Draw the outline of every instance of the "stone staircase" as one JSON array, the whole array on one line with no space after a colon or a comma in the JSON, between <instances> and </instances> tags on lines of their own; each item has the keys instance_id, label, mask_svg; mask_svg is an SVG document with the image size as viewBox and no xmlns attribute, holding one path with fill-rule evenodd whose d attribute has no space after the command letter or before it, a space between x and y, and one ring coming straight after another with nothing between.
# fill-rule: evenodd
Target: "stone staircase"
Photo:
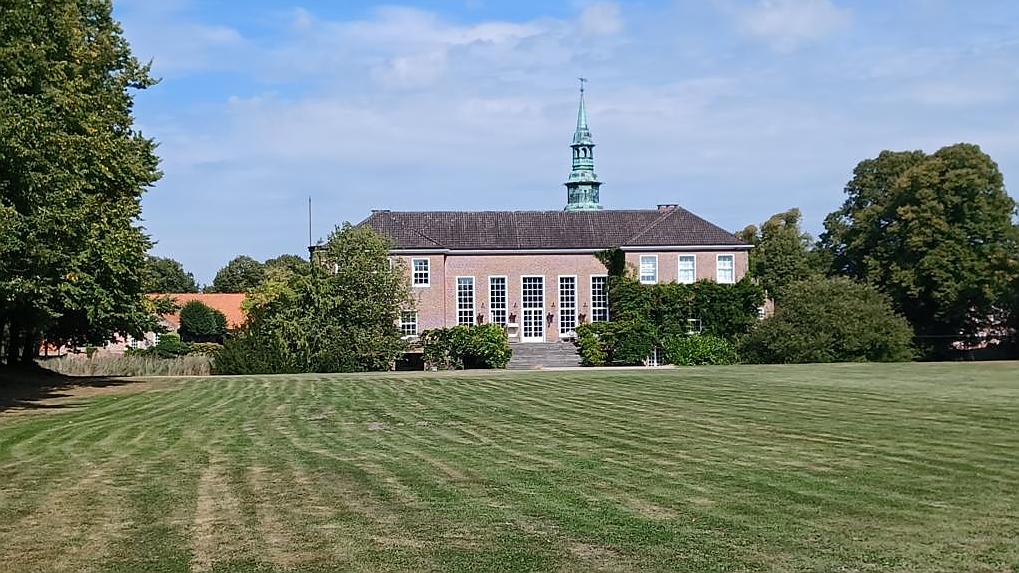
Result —
<instances>
[{"instance_id":1,"label":"stone staircase","mask_svg":"<svg viewBox=\"0 0 1019 573\"><path fill-rule=\"evenodd\" d=\"M553 342L549 343L511 343L513 354L507 368L513 370L523 370L548 368L576 367L581 365L580 359L577 348L574 344L567 342Z\"/></svg>"}]
</instances>

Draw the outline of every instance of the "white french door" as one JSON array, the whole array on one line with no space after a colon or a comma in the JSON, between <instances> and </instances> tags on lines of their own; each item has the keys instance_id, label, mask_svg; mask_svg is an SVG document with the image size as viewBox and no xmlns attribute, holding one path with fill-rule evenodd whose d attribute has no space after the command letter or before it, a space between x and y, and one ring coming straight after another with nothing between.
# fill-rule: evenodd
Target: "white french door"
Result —
<instances>
[{"instance_id":1,"label":"white french door","mask_svg":"<svg viewBox=\"0 0 1019 573\"><path fill-rule=\"evenodd\" d=\"M521 330L521 342L544 342L545 338L544 317L544 276L523 276L522 280L521 297L521 311L522 315Z\"/></svg>"}]
</instances>

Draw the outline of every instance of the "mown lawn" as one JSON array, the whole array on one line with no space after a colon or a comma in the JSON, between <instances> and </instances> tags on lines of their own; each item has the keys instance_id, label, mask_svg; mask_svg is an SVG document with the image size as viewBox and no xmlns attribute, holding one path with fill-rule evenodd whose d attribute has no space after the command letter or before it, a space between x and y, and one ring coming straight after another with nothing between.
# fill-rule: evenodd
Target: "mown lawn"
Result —
<instances>
[{"instance_id":1,"label":"mown lawn","mask_svg":"<svg viewBox=\"0 0 1019 573\"><path fill-rule=\"evenodd\" d=\"M58 408L0 413L0 569L7 571L825 571L1019 571L1019 363L700 368L665 370L265 377L151 381L67 400Z\"/></svg>"}]
</instances>

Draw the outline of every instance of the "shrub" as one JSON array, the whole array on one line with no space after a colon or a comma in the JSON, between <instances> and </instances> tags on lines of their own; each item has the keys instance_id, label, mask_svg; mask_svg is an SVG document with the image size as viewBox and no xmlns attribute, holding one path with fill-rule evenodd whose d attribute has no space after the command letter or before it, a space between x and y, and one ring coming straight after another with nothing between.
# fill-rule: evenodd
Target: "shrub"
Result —
<instances>
[{"instance_id":1,"label":"shrub","mask_svg":"<svg viewBox=\"0 0 1019 573\"><path fill-rule=\"evenodd\" d=\"M179 332L181 339L187 342L212 342L221 343L227 329L227 321L225 316L222 312L207 305L197 300L192 300L184 305L180 311L180 325Z\"/></svg>"},{"instance_id":2,"label":"shrub","mask_svg":"<svg viewBox=\"0 0 1019 573\"><path fill-rule=\"evenodd\" d=\"M164 358L173 358L189 354L191 350L191 344L182 342L180 335L173 333L164 333L160 337L156 344L147 348L141 349L137 349L127 348L123 354L130 356Z\"/></svg>"},{"instance_id":3,"label":"shrub","mask_svg":"<svg viewBox=\"0 0 1019 573\"><path fill-rule=\"evenodd\" d=\"M613 325L610 321L581 324L577 329L577 343L582 365L587 366L603 366L608 365L611 339L605 335L611 333Z\"/></svg>"},{"instance_id":4,"label":"shrub","mask_svg":"<svg viewBox=\"0 0 1019 573\"><path fill-rule=\"evenodd\" d=\"M775 315L768 318L741 340L740 352L746 361L757 363L794 363L872 361L889 362L911 360L914 356L912 345L913 331L906 319L894 312L889 298L870 286L843 277L810 279L790 284L785 291L782 305L777 307Z\"/></svg>"},{"instance_id":5,"label":"shrub","mask_svg":"<svg viewBox=\"0 0 1019 573\"><path fill-rule=\"evenodd\" d=\"M511 357L512 353L506 333L501 326L492 324L473 326L458 326L450 328L428 330L423 333L421 338L424 361L427 367L446 370L453 369L498 369L505 368Z\"/></svg>"},{"instance_id":6,"label":"shrub","mask_svg":"<svg viewBox=\"0 0 1019 573\"><path fill-rule=\"evenodd\" d=\"M686 366L701 365L722 365L737 364L738 358L735 345L726 339L708 334L699 334L695 335L670 335L663 338L662 345L665 361L670 364Z\"/></svg>"},{"instance_id":7,"label":"shrub","mask_svg":"<svg viewBox=\"0 0 1019 573\"><path fill-rule=\"evenodd\" d=\"M642 365L652 352L656 344L656 333L654 327L646 321L616 321L583 324L577 330L577 338L582 364L586 366L621 365Z\"/></svg>"},{"instance_id":8,"label":"shrub","mask_svg":"<svg viewBox=\"0 0 1019 573\"><path fill-rule=\"evenodd\" d=\"M213 374L245 375L271 373L298 373L301 369L287 365L273 346L261 343L259 337L252 335L249 331L245 330L225 338L222 348L215 355L212 368Z\"/></svg>"},{"instance_id":9,"label":"shrub","mask_svg":"<svg viewBox=\"0 0 1019 573\"><path fill-rule=\"evenodd\" d=\"M611 363L617 365L639 365L644 363L651 354L656 344L656 334L655 329L650 323L640 320L633 321L621 321L613 323L615 327L614 331L610 357Z\"/></svg>"},{"instance_id":10,"label":"shrub","mask_svg":"<svg viewBox=\"0 0 1019 573\"><path fill-rule=\"evenodd\" d=\"M197 355L216 356L222 349L224 345L210 342L197 342L189 345L188 355Z\"/></svg>"}]
</instances>

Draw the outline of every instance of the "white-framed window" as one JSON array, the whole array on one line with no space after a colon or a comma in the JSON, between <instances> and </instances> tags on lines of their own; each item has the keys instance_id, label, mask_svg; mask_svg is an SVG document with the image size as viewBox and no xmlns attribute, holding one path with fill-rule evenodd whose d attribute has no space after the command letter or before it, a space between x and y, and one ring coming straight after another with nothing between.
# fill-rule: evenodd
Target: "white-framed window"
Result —
<instances>
[{"instance_id":1,"label":"white-framed window","mask_svg":"<svg viewBox=\"0 0 1019 573\"><path fill-rule=\"evenodd\" d=\"M577 327L577 276L559 276L559 333L561 337L574 335Z\"/></svg>"},{"instance_id":2,"label":"white-framed window","mask_svg":"<svg viewBox=\"0 0 1019 573\"><path fill-rule=\"evenodd\" d=\"M417 287L426 287L430 286L430 259L426 258L413 258L411 262L412 266L412 286Z\"/></svg>"},{"instance_id":3,"label":"white-framed window","mask_svg":"<svg viewBox=\"0 0 1019 573\"><path fill-rule=\"evenodd\" d=\"M475 324L475 290L474 277L457 277L457 324L470 326Z\"/></svg>"},{"instance_id":4,"label":"white-framed window","mask_svg":"<svg viewBox=\"0 0 1019 573\"><path fill-rule=\"evenodd\" d=\"M608 289L608 277L604 275L591 277L591 322L605 322L609 320Z\"/></svg>"},{"instance_id":5,"label":"white-framed window","mask_svg":"<svg viewBox=\"0 0 1019 573\"><path fill-rule=\"evenodd\" d=\"M679 255L678 260L678 275L677 279L679 283L686 284L690 284L696 281L696 255Z\"/></svg>"},{"instance_id":6,"label":"white-framed window","mask_svg":"<svg viewBox=\"0 0 1019 573\"><path fill-rule=\"evenodd\" d=\"M716 262L716 282L723 284L731 284L735 283L734 261L734 255L718 255Z\"/></svg>"},{"instance_id":7,"label":"white-framed window","mask_svg":"<svg viewBox=\"0 0 1019 573\"><path fill-rule=\"evenodd\" d=\"M419 334L418 329L418 315L417 311L401 311L400 318L399 327L402 334L410 336Z\"/></svg>"},{"instance_id":8,"label":"white-framed window","mask_svg":"<svg viewBox=\"0 0 1019 573\"><path fill-rule=\"evenodd\" d=\"M655 284L658 280L658 259L657 255L640 255L639 272L639 279L641 283L648 284Z\"/></svg>"},{"instance_id":9,"label":"white-framed window","mask_svg":"<svg viewBox=\"0 0 1019 573\"><path fill-rule=\"evenodd\" d=\"M507 294L507 277L503 276L489 276L489 303L490 315L489 319L491 323L505 326L507 322L508 299Z\"/></svg>"}]
</instances>

